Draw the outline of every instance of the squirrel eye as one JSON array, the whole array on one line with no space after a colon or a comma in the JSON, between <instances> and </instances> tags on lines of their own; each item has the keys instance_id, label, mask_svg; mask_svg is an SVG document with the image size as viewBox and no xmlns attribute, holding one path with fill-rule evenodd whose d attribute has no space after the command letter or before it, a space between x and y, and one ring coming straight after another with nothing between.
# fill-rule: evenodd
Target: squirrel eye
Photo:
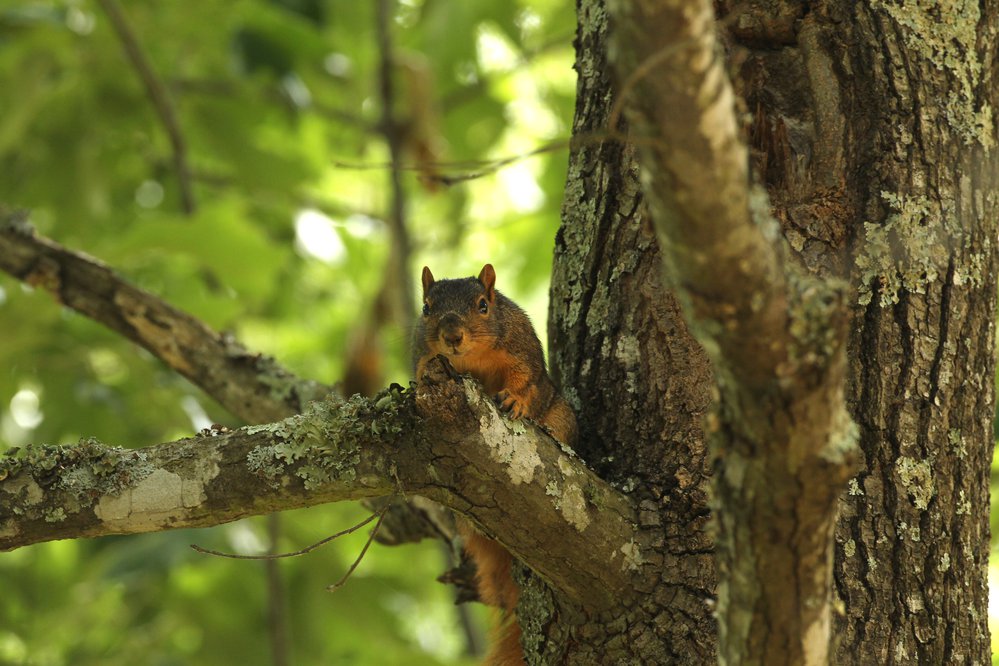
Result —
<instances>
[{"instance_id":1,"label":"squirrel eye","mask_svg":"<svg viewBox=\"0 0 999 666\"><path fill-rule=\"evenodd\" d=\"M422 314L425 316L428 316L430 312L430 308L429 304L425 303L424 302L422 310Z\"/></svg>"},{"instance_id":2,"label":"squirrel eye","mask_svg":"<svg viewBox=\"0 0 999 666\"><path fill-rule=\"evenodd\" d=\"M478 308L480 313L485 314L488 312L488 303L485 298L481 298L478 304Z\"/></svg>"}]
</instances>

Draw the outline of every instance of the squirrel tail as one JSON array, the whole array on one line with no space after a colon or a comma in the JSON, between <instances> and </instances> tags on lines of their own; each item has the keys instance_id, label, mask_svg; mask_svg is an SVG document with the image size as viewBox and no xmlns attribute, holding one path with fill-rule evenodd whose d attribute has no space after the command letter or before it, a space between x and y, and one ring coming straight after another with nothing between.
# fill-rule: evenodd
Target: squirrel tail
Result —
<instances>
[{"instance_id":1,"label":"squirrel tail","mask_svg":"<svg viewBox=\"0 0 999 666\"><path fill-rule=\"evenodd\" d=\"M521 642L521 628L514 613L505 613L501 611L496 611L501 617L493 629L490 649L484 661L482 666L525 666L525 662Z\"/></svg>"},{"instance_id":2,"label":"squirrel tail","mask_svg":"<svg viewBox=\"0 0 999 666\"><path fill-rule=\"evenodd\" d=\"M542 415L540 422L557 441L574 449L578 439L578 426L576 416L566 400L557 394L546 413Z\"/></svg>"},{"instance_id":3,"label":"squirrel tail","mask_svg":"<svg viewBox=\"0 0 999 666\"><path fill-rule=\"evenodd\" d=\"M459 532L463 538L465 550L477 566L477 584L480 600L487 605L497 608L497 613L501 619L495 626L490 651L484 662L484 666L521 666L525 664L520 640L521 630L514 611L519 597L519 590L512 576L512 555L499 543L482 535L466 520L458 520Z\"/></svg>"}]
</instances>

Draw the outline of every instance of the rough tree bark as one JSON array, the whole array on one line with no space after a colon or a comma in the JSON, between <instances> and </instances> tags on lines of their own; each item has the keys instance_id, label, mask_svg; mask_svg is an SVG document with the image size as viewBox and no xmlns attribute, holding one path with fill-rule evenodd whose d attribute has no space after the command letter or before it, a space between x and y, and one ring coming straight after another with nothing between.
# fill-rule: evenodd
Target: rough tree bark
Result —
<instances>
[{"instance_id":1,"label":"rough tree bark","mask_svg":"<svg viewBox=\"0 0 999 666\"><path fill-rule=\"evenodd\" d=\"M816 297L815 280L848 279L854 289L849 305L848 365L832 368L816 405L845 399L859 427L863 471L841 500L842 518L836 529L836 590L840 596L832 663L985 663L988 658L985 563L988 550L988 475L991 447L995 249L989 224L996 219L995 101L998 81L993 49L999 14L996 3L900 6L894 3L803 3L762 1L715 3L729 29L728 67L750 118L743 128L756 169L796 264L806 269L793 286L803 304ZM629 398L636 368L662 373L664 352L640 305L633 310L614 305L645 302L635 294L662 293L654 278L641 272L654 250L646 239L617 244L645 213L636 202L636 168L627 151L589 141L573 153L552 289L552 360L564 384L575 387L581 405L606 407L585 414L583 455L612 479L609 464L620 466L626 478L640 478L662 456L631 456L646 431L657 427L662 409L646 409L638 437L614 437L633 423L636 403ZM665 66L684 39L697 40L682 24L705 20L705 3L659 3L620 3L620 82L639 91L632 142L645 154L650 192L672 200L652 206L661 228L674 225L692 206L717 207L720 202L677 195L678 185L704 188L725 170L699 171L697 161L679 164L668 181L670 150L687 158L694 151L688 136L655 126L682 116L683 82L671 92L675 70ZM580 1L578 131L615 136L606 64L602 61L605 6ZM783 663L779 632L766 622L774 613L744 596L735 606L751 617L721 616L723 642L739 630L747 641L722 655L729 662ZM716 278L715 252L699 276L687 250L697 243L697 227L674 243L673 268L695 309L703 310ZM750 562L748 586L765 598L787 588L774 571ZM754 415L730 410L732 386L722 382L722 418L730 444ZM667 454L659 470L686 465L693 438ZM681 380L646 383L644 397L693 387ZM628 333L635 333L643 364L627 369ZM695 416L704 405L674 400L668 418L678 420L677 407ZM671 31L654 14L667 12L679 7ZM780 543L796 537L778 531L769 535ZM717 92L694 100L717 103ZM721 560L741 558L730 547ZM768 652L766 634L779 637ZM833 321L846 315L841 301ZM706 575L696 587L711 589ZM670 142L657 156L664 134ZM746 355L753 364L766 355ZM684 353L696 365L699 354Z\"/></svg>"},{"instance_id":2,"label":"rough tree bark","mask_svg":"<svg viewBox=\"0 0 999 666\"><path fill-rule=\"evenodd\" d=\"M724 399L717 450L722 467L716 479L721 515L719 618L723 660L780 663L825 660L830 621L831 540L837 495L848 477L851 434L843 403L844 331L840 289L811 281L785 262L773 230L751 218L748 166L735 121L733 98L712 42L713 18L709 4L621 3L615 10L620 94L633 93L631 138L642 156L652 217L671 252L668 260L701 337L712 351ZM632 153L609 147L593 150L584 147L573 155L566 198L567 223L562 233L553 285L553 348L567 383L587 392L581 405L607 405L610 428L584 421L584 436L597 437L626 471L633 496L674 525L678 521L662 508L682 506L661 489L704 502L703 473L693 495L677 470L704 469L703 439L698 432L710 376L704 356L685 334L673 336L684 345L688 365L677 373L663 363L670 348L659 331L683 330L674 301L664 294L655 242L644 207L638 206L636 170ZM621 136L610 86L606 8L600 1L580 4L580 86L576 131ZM711 626L707 613L713 578L710 567L691 568L688 558L666 558L658 598L682 580L701 600L698 611L676 622L682 636L695 636ZM665 636L639 632L640 622L629 620L631 658L654 659L649 647ZM702 659L713 650L711 638L694 654L683 643L661 647L672 662ZM629 413L646 423L637 432L655 434L646 444L634 436L614 437ZM646 293L658 293L660 306L642 327L643 309L629 310ZM693 554L711 552L711 536L695 531L687 536ZM700 388L702 400L656 403L666 393L676 395ZM670 447L678 424L695 435L686 446ZM568 327L567 344L558 342L559 325ZM607 309L604 294L627 306ZM560 274L560 257L571 257ZM648 460L663 461L656 470ZM803 292L816 297L806 304Z\"/></svg>"},{"instance_id":3,"label":"rough tree bark","mask_svg":"<svg viewBox=\"0 0 999 666\"><path fill-rule=\"evenodd\" d=\"M712 614L714 571L711 536L707 531L710 464L701 421L712 399L712 374L705 354L687 330L674 297L663 285L659 249L638 182L638 168L633 148L613 139L593 141L605 136L614 101L607 55L607 19L602 2L579 2L576 69L578 77L574 135L584 138L571 153L563 210L563 225L557 237L551 291L549 333L552 371L580 415L581 436L577 451L598 474L633 496L641 509L641 526L657 535L661 574L654 588L647 590L641 608L626 609L617 621L578 630L587 638L567 647L564 656L568 663L711 663L715 659L716 627Z\"/></svg>"},{"instance_id":4,"label":"rough tree bark","mask_svg":"<svg viewBox=\"0 0 999 666\"><path fill-rule=\"evenodd\" d=\"M731 28L731 69L752 120L749 130L755 160L787 239L810 272L821 277L848 276L855 290L848 350L847 402L860 430L863 468L842 499L836 538L835 579L843 610L836 616L837 646L833 663L988 663L986 567L988 549L988 475L992 449L996 190L998 175L993 110L999 90L994 50L999 14L997 2L898 3L884 2L762 2L720 3Z\"/></svg>"},{"instance_id":5,"label":"rough tree bark","mask_svg":"<svg viewBox=\"0 0 999 666\"><path fill-rule=\"evenodd\" d=\"M275 423L225 432L211 432L195 438L134 450L107 446L92 440L73 446L33 446L0 456L0 551L51 539L137 533L176 528L215 525L244 517L329 502L413 492L459 510L490 531L502 533L504 543L577 604L591 610L610 607L631 596L635 578L645 576L630 503L550 438L534 428L500 418L495 405L470 382L457 382L439 369L414 391L387 389L374 402L357 396L347 402L334 398L312 404L306 412ZM519 516L534 515L533 530Z\"/></svg>"}]
</instances>

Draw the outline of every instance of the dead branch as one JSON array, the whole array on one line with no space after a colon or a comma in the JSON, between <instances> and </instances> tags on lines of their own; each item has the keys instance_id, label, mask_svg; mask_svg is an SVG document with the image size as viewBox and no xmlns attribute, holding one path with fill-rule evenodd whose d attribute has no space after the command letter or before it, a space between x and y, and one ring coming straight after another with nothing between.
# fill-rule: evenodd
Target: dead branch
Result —
<instances>
[{"instance_id":1,"label":"dead branch","mask_svg":"<svg viewBox=\"0 0 999 666\"><path fill-rule=\"evenodd\" d=\"M31 286L48 291L60 303L102 324L146 349L169 366L204 390L232 413L250 423L273 421L301 411L308 402L328 394L331 387L298 378L271 358L249 351L231 336L214 331L198 319L171 306L155 296L128 283L107 266L87 255L69 250L40 235L23 219L15 214L4 215L0 211L0 269Z\"/></svg>"}]
</instances>

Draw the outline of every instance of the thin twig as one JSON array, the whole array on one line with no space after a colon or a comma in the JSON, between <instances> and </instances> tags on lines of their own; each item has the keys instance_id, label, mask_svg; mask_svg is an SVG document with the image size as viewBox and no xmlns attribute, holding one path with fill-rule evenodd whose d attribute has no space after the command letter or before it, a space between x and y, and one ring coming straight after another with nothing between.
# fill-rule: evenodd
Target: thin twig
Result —
<instances>
[{"instance_id":1,"label":"thin twig","mask_svg":"<svg viewBox=\"0 0 999 666\"><path fill-rule=\"evenodd\" d=\"M395 161L379 163L362 163L334 160L331 165L339 168L357 170L380 169L391 169L395 171L415 171L426 172L429 166L436 172L424 176L434 181L448 186L490 175L507 166L538 155L559 150L610 141L657 147L664 147L660 139L649 136L640 136L620 131L618 125L624 110L625 102L636 85L666 59L681 49L692 44L696 40L689 38L668 45L650 55L633 70L621 86L608 117L607 126L601 131L577 134L570 138L557 139L524 153L493 160L472 160L423 163L419 164L400 164ZM477 170L451 175L443 175L435 171L461 168ZM717 21L721 29L733 21L733 16Z\"/></svg>"},{"instance_id":2,"label":"thin twig","mask_svg":"<svg viewBox=\"0 0 999 666\"><path fill-rule=\"evenodd\" d=\"M647 139L640 137L628 136L616 131L603 131L591 133L580 133L571 138L561 138L542 145L527 152L491 160L470 160L423 163L418 165L404 164L395 167L401 171L427 171L428 165L435 171L439 170L482 167L475 170L451 175L435 174L425 176L447 186L487 176L515 163L543 154L580 146L600 144L606 141L616 141L639 144L656 143L653 139ZM391 162L352 162L333 160L332 165L339 168L355 170L379 170L392 168Z\"/></svg>"},{"instance_id":3,"label":"thin twig","mask_svg":"<svg viewBox=\"0 0 999 666\"><path fill-rule=\"evenodd\" d=\"M632 89L656 67L692 40L685 40L666 46L652 54L637 66L629 75L622 85L620 90L617 94L615 100L608 117L607 127L612 130L616 130L627 99Z\"/></svg>"},{"instance_id":4,"label":"thin twig","mask_svg":"<svg viewBox=\"0 0 999 666\"><path fill-rule=\"evenodd\" d=\"M400 497L405 501L407 498L403 485L398 475L398 471L395 465L393 464L390 470L392 476L396 483L396 490Z\"/></svg>"},{"instance_id":5,"label":"thin twig","mask_svg":"<svg viewBox=\"0 0 999 666\"><path fill-rule=\"evenodd\" d=\"M371 544L376 536L383 519L392 503L391 499L381 510L378 515L378 519L375 525L372 529L364 546L350 567L340 579L335 583L327 587L327 591L334 592L343 586L362 560Z\"/></svg>"},{"instance_id":6,"label":"thin twig","mask_svg":"<svg viewBox=\"0 0 999 666\"><path fill-rule=\"evenodd\" d=\"M663 147L662 141L654 137L637 135L610 129L591 133L579 133L570 138L559 138L524 153L491 160L477 160L426 162L419 164L403 164L396 167L399 171L417 171L424 172L430 167L436 170L481 166L479 170L451 175L434 174L425 176L446 186L490 175L509 165L546 153L589 145L597 145L609 141L614 141L638 146L643 145ZM335 160L331 162L334 167L353 170L380 170L393 168L391 162L351 162Z\"/></svg>"},{"instance_id":7,"label":"thin twig","mask_svg":"<svg viewBox=\"0 0 999 666\"><path fill-rule=\"evenodd\" d=\"M568 148L574 142L571 140L561 139L542 146L523 154L502 158L495 161L482 169L461 174L451 175L433 174L429 176L434 180L448 186L491 175L505 167L526 159L542 154Z\"/></svg>"},{"instance_id":8,"label":"thin twig","mask_svg":"<svg viewBox=\"0 0 999 666\"><path fill-rule=\"evenodd\" d=\"M338 160L331 162L334 167L354 170L391 169L395 172L402 171L427 171L428 165L434 172L425 176L436 182L448 186L490 175L511 164L542 154L589 144L595 144L610 140L639 145L662 145L655 137L641 137L622 133L617 128L624 107L624 103L632 89L659 64L682 47L689 44L694 40L687 39L669 45L658 51L639 64L624 83L612 107L606 127L603 131L577 134L570 138L560 138L523 153L493 160L475 160L453 161L414 165L399 164L396 160L385 163L355 163ZM439 174L437 170L450 169L479 169L452 175Z\"/></svg>"},{"instance_id":9,"label":"thin twig","mask_svg":"<svg viewBox=\"0 0 999 666\"><path fill-rule=\"evenodd\" d=\"M186 143L180 128L175 109L167 89L160 80L142 49L121 8L115 0L97 0L110 20L130 61L142 80L148 95L168 135L172 147L174 166L178 180L184 212L189 215L194 213L196 208L187 156Z\"/></svg>"},{"instance_id":10,"label":"thin twig","mask_svg":"<svg viewBox=\"0 0 999 666\"><path fill-rule=\"evenodd\" d=\"M204 548L195 544L190 544L191 548L199 553L232 559L251 560L266 560L300 556L305 554L340 537L354 532L369 523L376 518L380 519L384 512L380 514L372 514L362 521L349 528L325 538L309 546L298 551L276 554L254 555L243 555L223 552Z\"/></svg>"},{"instance_id":11,"label":"thin twig","mask_svg":"<svg viewBox=\"0 0 999 666\"><path fill-rule=\"evenodd\" d=\"M545 153L564 149L575 143L577 139L560 138L524 153L491 160L462 160L422 163L418 165L412 164L400 164L395 167L400 171L426 171L429 166L435 170L442 169L470 169L482 167L478 171L450 176L438 175L431 177L435 180L447 185L488 175L508 165ZM392 162L351 162L339 160L333 160L332 166L343 169L358 170L380 170L393 168Z\"/></svg>"}]
</instances>

